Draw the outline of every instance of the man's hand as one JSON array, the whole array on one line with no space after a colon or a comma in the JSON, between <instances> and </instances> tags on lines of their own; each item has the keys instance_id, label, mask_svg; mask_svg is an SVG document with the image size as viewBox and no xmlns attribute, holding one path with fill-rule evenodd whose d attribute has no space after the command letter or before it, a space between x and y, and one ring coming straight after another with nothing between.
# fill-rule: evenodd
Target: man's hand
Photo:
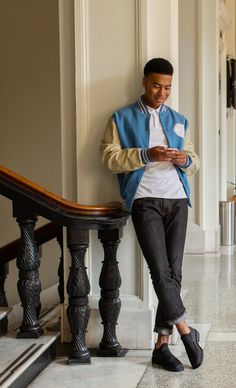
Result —
<instances>
[{"instance_id":1,"label":"man's hand","mask_svg":"<svg viewBox=\"0 0 236 388\"><path fill-rule=\"evenodd\" d=\"M174 152L176 152L177 151L169 150L168 149L168 148L161 146L156 146L149 149L149 156L151 160L155 162L166 161L172 161L172 157L174 156Z\"/></svg>"},{"instance_id":2,"label":"man's hand","mask_svg":"<svg viewBox=\"0 0 236 388\"><path fill-rule=\"evenodd\" d=\"M156 162L165 161L169 161L173 163L174 164L180 165L184 165L185 164L187 160L187 156L185 152L184 151L180 151L176 149L167 148L162 146L157 146L149 149L149 156L152 161Z\"/></svg>"},{"instance_id":3,"label":"man's hand","mask_svg":"<svg viewBox=\"0 0 236 388\"><path fill-rule=\"evenodd\" d=\"M171 161L175 164L180 166L185 164L187 161L187 154L183 151L181 151L177 150L173 156Z\"/></svg>"}]
</instances>

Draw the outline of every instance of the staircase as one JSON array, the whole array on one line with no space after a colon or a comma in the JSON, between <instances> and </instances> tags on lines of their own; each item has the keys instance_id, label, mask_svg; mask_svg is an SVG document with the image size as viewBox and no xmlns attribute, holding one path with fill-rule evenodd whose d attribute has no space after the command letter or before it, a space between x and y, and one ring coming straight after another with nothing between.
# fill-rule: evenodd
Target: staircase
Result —
<instances>
[{"instance_id":1,"label":"staircase","mask_svg":"<svg viewBox=\"0 0 236 388\"><path fill-rule=\"evenodd\" d=\"M72 338L68 353L68 364L75 363L83 364L90 363L90 351L86 348L85 336L89 315L88 295L90 290L90 286L84 262L86 251L89 245L89 232L92 228L98 231L98 236L104 248L104 260L100 276L101 298L99 304L100 312L104 327L103 337L97 351L99 356L119 356L124 352L116 337L116 324L120 309L119 289L120 285L120 278L116 255L117 248L122 236L122 229L126 222L129 215L122 207L121 203L113 203L95 206L79 205L50 192L38 185L0 165L0 194L12 201L13 215L20 228L21 238L10 243L0 249L0 387L13 387L22 388L27 386L56 356L57 344L60 344L60 334L61 306L64 302L64 295L65 289L63 267L63 254L66 244L71 256L71 267L66 289L68 294L69 303L67 312ZM42 303L42 299L39 270L41 247L44 243L56 237L61 249L61 254L58 271L59 279L57 302L50 305ZM15 259L19 273L18 288L21 305L13 308L9 307L3 286L8 273L8 262ZM49 223L34 231L38 216L44 217ZM16 318L20 315L15 314L16 309L23 311L22 318ZM63 239L62 227L67 230L67 238Z\"/></svg>"},{"instance_id":2,"label":"staircase","mask_svg":"<svg viewBox=\"0 0 236 388\"><path fill-rule=\"evenodd\" d=\"M59 337L59 331L51 331L47 329L47 325L50 323L50 319L59 319L59 309L55 305L52 310L48 311L42 311L39 318L40 318L41 327L45 329L43 335L37 339L16 339L18 329L20 325L14 325L10 327L8 333L0 338L0 387L25 387L56 357L56 342Z\"/></svg>"}]
</instances>

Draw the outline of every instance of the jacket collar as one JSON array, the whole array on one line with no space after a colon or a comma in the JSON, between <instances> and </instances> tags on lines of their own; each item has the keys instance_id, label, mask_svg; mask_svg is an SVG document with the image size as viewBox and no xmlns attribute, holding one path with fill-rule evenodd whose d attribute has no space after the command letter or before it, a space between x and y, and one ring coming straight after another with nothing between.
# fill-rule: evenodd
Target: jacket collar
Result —
<instances>
[{"instance_id":1,"label":"jacket collar","mask_svg":"<svg viewBox=\"0 0 236 388\"><path fill-rule=\"evenodd\" d=\"M138 101L139 109L140 107L141 112L149 115L148 109L146 103L145 105L144 95L142 95ZM161 106L160 113L168 111L167 110L167 109L165 105L164 104Z\"/></svg>"}]
</instances>

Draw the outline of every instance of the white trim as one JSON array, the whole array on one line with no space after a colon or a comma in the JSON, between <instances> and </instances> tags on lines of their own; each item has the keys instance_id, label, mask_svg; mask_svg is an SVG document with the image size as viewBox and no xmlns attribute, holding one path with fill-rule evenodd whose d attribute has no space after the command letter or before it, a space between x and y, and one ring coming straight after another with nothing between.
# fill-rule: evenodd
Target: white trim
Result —
<instances>
[{"instance_id":1,"label":"white trim","mask_svg":"<svg viewBox=\"0 0 236 388\"><path fill-rule=\"evenodd\" d=\"M143 309L143 303L141 299L137 296L133 295L120 295L122 309L127 310L127 309L134 310ZM98 309L98 304L100 299L100 295L93 295L89 297L89 305L91 309Z\"/></svg>"},{"instance_id":2,"label":"white trim","mask_svg":"<svg viewBox=\"0 0 236 388\"><path fill-rule=\"evenodd\" d=\"M192 224L188 225L186 238L185 247L185 254L203 254L206 252L205 241L205 231L198 225L194 223L190 223Z\"/></svg>"},{"instance_id":3,"label":"white trim","mask_svg":"<svg viewBox=\"0 0 236 388\"><path fill-rule=\"evenodd\" d=\"M74 15L75 37L75 87L76 109L76 152L77 174L77 199L78 203L85 203L88 201L90 192L90 181L87 177L87 174L89 162L89 152L85 152L85 148L89 135L90 102L89 95L90 78L89 39L89 2L86 0L76 0L74 3ZM92 265L91 248L88 248L85 259L85 264L88 268L88 276L91 280L92 272ZM90 238L91 233L89 233Z\"/></svg>"},{"instance_id":4,"label":"white trim","mask_svg":"<svg viewBox=\"0 0 236 388\"><path fill-rule=\"evenodd\" d=\"M154 334L153 330L155 317L155 307L151 305L149 309L141 308L136 308L133 296L129 300L134 302L133 307L125 308L125 300L123 297L121 302L122 304L121 310L118 318L118 322L116 329L117 338L122 346L131 349L151 349L154 344ZM97 348L102 338L103 332L103 326L101 323L101 316L98 308L91 308L86 337L86 346L89 348ZM66 313L67 305L64 305L64 315L63 320L64 325L63 330L64 335L63 342L71 342L71 336Z\"/></svg>"},{"instance_id":5,"label":"white trim","mask_svg":"<svg viewBox=\"0 0 236 388\"><path fill-rule=\"evenodd\" d=\"M75 3L75 71L76 75L75 79L76 85L76 130L77 136L76 149L77 171L78 175L77 194L77 198L78 202L86 202L88 198L89 188L89 181L85 175L86 173L89 160L89 153L84 151L84 147L88 138L89 128L89 119L90 115L89 112L90 108L89 103L89 82L90 84L89 76L90 72L89 67L89 39L88 16L88 10L89 4L87 0L76 0Z\"/></svg>"},{"instance_id":6,"label":"white trim","mask_svg":"<svg viewBox=\"0 0 236 388\"><path fill-rule=\"evenodd\" d=\"M148 54L150 45L150 34L148 26L149 26L148 21L148 0L135 0L135 38L136 36L135 43L135 52L136 74L136 84L141 86L138 89L138 98L143 92L142 83L140 82L143 75L143 67L149 58Z\"/></svg>"},{"instance_id":7,"label":"white trim","mask_svg":"<svg viewBox=\"0 0 236 388\"><path fill-rule=\"evenodd\" d=\"M150 293L149 295L146 291L145 293L146 285L148 286L150 281L150 279L145 276L147 270L146 265L146 263L139 245L137 241L136 253L137 251L137 260L139 264L138 269L138 273L136 274L137 278L136 283L137 281L138 287L138 294L143 303L146 307L150 304L146 302L150 299Z\"/></svg>"},{"instance_id":8,"label":"white trim","mask_svg":"<svg viewBox=\"0 0 236 388\"><path fill-rule=\"evenodd\" d=\"M75 108L75 69L74 46L74 9L73 0L70 2L64 2L63 0L59 0L59 36L60 58L60 99L61 121L61 151L62 195L63 196L72 200L76 200L76 183L77 179L76 166L76 158L75 139L76 135L75 130L75 117L76 113Z\"/></svg>"},{"instance_id":9,"label":"white trim","mask_svg":"<svg viewBox=\"0 0 236 388\"><path fill-rule=\"evenodd\" d=\"M217 20L218 16L218 2L210 1L200 0L197 2L198 8L198 74L199 78L198 83L199 87L198 100L198 121L200 145L199 151L201 166L199 173L200 179L200 220L199 224L202 230L212 231L218 228L219 218L219 145L218 133L219 125L218 109L219 105L218 100L218 78L219 62L218 52L219 48L218 39L219 33ZM217 240L210 232L206 232L206 251L211 250L213 245L217 248L218 244ZM211 159L208 157L210 148ZM213 13L208 17L209 12ZM213 149L216 150L214 154Z\"/></svg>"},{"instance_id":10,"label":"white trim","mask_svg":"<svg viewBox=\"0 0 236 388\"><path fill-rule=\"evenodd\" d=\"M220 248L220 224L216 229L212 230L204 230L198 225L193 223L188 226L185 247L185 254L203 254L207 253L218 252Z\"/></svg>"},{"instance_id":11,"label":"white trim","mask_svg":"<svg viewBox=\"0 0 236 388\"><path fill-rule=\"evenodd\" d=\"M201 229L204 229L205 223L205 214L203 205L205 202L205 190L204 192L205 184L205 176L204 172L205 160L205 153L202 129L203 129L203 115L204 95L201 91L203 90L203 25L202 21L203 15L202 16L203 11L202 0L197 2L197 24L196 22L197 30L197 64L198 74L197 97L198 117L199 141L199 157L201 161L201 167L199 171L199 213L200 225Z\"/></svg>"},{"instance_id":12,"label":"white trim","mask_svg":"<svg viewBox=\"0 0 236 388\"><path fill-rule=\"evenodd\" d=\"M219 167L220 171L219 172L219 180L220 178L219 186L220 184L219 191L219 201L227 201L227 118L226 95L226 51L225 44L220 53L220 62L219 60L220 65L221 87L219 98L220 98L219 112L220 114L219 121L220 119L220 125L219 148L219 156L220 160ZM219 37L219 44L222 40Z\"/></svg>"},{"instance_id":13,"label":"white trim","mask_svg":"<svg viewBox=\"0 0 236 388\"><path fill-rule=\"evenodd\" d=\"M179 4L178 0L171 0L170 3L170 26L171 30L170 37L170 49L171 61L173 65L174 69L174 75L173 82L174 80L174 85L171 92L171 107L176 110L178 111L179 105L179 70L178 66L179 62L178 57L179 59L179 26L178 21L179 23L178 10Z\"/></svg>"},{"instance_id":14,"label":"white trim","mask_svg":"<svg viewBox=\"0 0 236 388\"><path fill-rule=\"evenodd\" d=\"M214 230L206 230L205 237L206 253L209 253L218 252L220 248L220 226L219 226Z\"/></svg>"}]
</instances>

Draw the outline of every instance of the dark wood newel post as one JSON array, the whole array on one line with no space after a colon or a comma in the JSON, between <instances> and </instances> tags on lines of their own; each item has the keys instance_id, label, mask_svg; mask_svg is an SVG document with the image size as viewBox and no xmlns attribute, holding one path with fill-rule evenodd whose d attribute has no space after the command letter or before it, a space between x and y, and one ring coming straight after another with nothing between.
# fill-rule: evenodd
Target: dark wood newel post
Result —
<instances>
[{"instance_id":1,"label":"dark wood newel post","mask_svg":"<svg viewBox=\"0 0 236 388\"><path fill-rule=\"evenodd\" d=\"M61 251L61 257L59 258L58 275L59 279L58 292L60 300L60 303L64 304L64 261L63 242L63 228L62 225L59 229L57 237L57 241L60 247Z\"/></svg>"},{"instance_id":2,"label":"dark wood newel post","mask_svg":"<svg viewBox=\"0 0 236 388\"><path fill-rule=\"evenodd\" d=\"M89 230L79 230L71 226L67 230L67 241L71 256L71 265L69 277L68 279L67 290L69 297L69 305L67 310L67 314L72 336L71 349L68 359L68 363L90 363L90 354L86 346L85 337L90 311L88 303L88 295L90 291L90 286L84 262L86 251L89 245Z\"/></svg>"},{"instance_id":3,"label":"dark wood newel post","mask_svg":"<svg viewBox=\"0 0 236 388\"><path fill-rule=\"evenodd\" d=\"M116 327L119 314L120 313L121 303L119 296L119 289L121 285L121 279L117 261L116 258L117 249L120 242L120 238L122 237L122 228L118 229L112 230L100 230L98 233L98 238L100 239L104 249L104 259L100 276L99 283L101 290L101 297L99 303L99 308L104 328L103 336L97 352L98 356L115 356L119 357L124 355L127 351L127 349L123 349L119 343L116 336Z\"/></svg>"},{"instance_id":4,"label":"dark wood newel post","mask_svg":"<svg viewBox=\"0 0 236 388\"><path fill-rule=\"evenodd\" d=\"M40 297L41 285L39 277L39 271L38 271L40 263L39 256L34 236L34 230L37 218L33 217L18 217L17 219L21 232L21 240L17 257L17 266L19 270L19 279L17 285L19 294L23 309L23 320L17 336L19 338L37 338L43 334L43 330L39 325L37 313L40 303Z\"/></svg>"},{"instance_id":5,"label":"dark wood newel post","mask_svg":"<svg viewBox=\"0 0 236 388\"><path fill-rule=\"evenodd\" d=\"M5 282L7 275L9 272L9 265L7 264L0 264L0 306L3 307L8 307L8 304L7 299L5 293L5 287L4 289ZM8 325L8 319L6 315L0 322L0 336L4 335L7 333Z\"/></svg>"},{"instance_id":6,"label":"dark wood newel post","mask_svg":"<svg viewBox=\"0 0 236 388\"><path fill-rule=\"evenodd\" d=\"M3 307L8 307L8 304L7 299L5 293L5 287L4 289L5 282L7 275L9 272L9 265L7 264L0 264L0 306Z\"/></svg>"}]
</instances>

